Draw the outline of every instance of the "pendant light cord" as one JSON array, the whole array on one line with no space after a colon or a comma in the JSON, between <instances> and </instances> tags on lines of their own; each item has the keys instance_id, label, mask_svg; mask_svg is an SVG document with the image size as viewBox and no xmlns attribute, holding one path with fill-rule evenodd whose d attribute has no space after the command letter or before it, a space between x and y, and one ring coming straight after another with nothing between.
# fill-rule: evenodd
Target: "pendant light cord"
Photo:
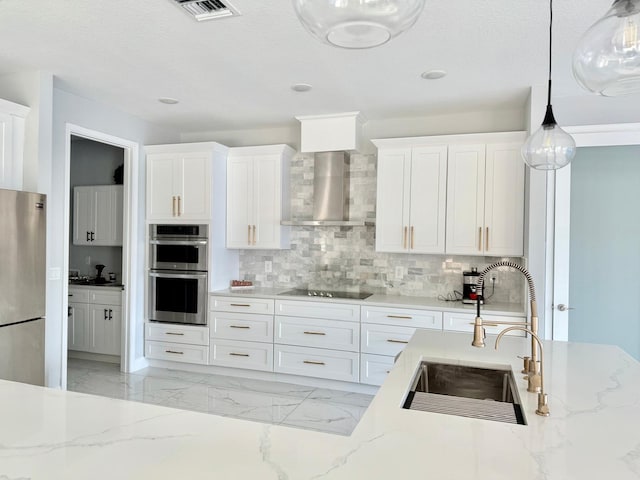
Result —
<instances>
[{"instance_id":1,"label":"pendant light cord","mask_svg":"<svg viewBox=\"0 0 640 480\"><path fill-rule=\"evenodd\" d=\"M554 0L549 0L550 9L549 32L549 67L548 90L548 98L547 105L551 105L551 89L552 67L552 36L553 14L553 9L552 5Z\"/></svg>"}]
</instances>

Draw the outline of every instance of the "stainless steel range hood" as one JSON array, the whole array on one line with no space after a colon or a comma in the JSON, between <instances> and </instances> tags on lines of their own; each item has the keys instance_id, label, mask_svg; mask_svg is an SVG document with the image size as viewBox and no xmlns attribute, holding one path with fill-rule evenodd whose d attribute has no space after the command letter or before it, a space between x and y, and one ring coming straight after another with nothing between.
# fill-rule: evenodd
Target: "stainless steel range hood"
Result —
<instances>
[{"instance_id":1,"label":"stainless steel range hood","mask_svg":"<svg viewBox=\"0 0 640 480\"><path fill-rule=\"evenodd\" d=\"M364 220L349 220L349 193L350 189L349 174L349 156L347 152L341 151L337 152L319 152L314 154L314 181L313 204L313 220L299 220L283 221L282 225L311 226L360 226L365 225Z\"/></svg>"}]
</instances>

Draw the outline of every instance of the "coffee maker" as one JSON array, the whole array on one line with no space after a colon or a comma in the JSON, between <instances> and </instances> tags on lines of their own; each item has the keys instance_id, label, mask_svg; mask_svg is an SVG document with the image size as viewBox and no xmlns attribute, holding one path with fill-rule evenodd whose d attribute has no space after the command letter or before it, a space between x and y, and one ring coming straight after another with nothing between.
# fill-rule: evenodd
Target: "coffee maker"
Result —
<instances>
[{"instance_id":1,"label":"coffee maker","mask_svg":"<svg viewBox=\"0 0 640 480\"><path fill-rule=\"evenodd\" d=\"M477 301L477 283L479 279L480 274L478 272L476 267L472 267L470 271L463 271L463 297L462 302L465 304L475 304ZM480 302L482 305L483 301L481 298Z\"/></svg>"}]
</instances>

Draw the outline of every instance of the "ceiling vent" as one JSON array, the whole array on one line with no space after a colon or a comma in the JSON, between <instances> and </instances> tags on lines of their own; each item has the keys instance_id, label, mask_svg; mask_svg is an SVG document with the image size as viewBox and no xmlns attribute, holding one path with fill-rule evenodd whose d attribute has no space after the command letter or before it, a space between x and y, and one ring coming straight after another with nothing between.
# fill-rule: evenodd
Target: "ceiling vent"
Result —
<instances>
[{"instance_id":1,"label":"ceiling vent","mask_svg":"<svg viewBox=\"0 0 640 480\"><path fill-rule=\"evenodd\" d=\"M218 0L173 0L173 2L179 6L190 15L199 21L218 19L227 17L241 15L238 11L226 1L225 2Z\"/></svg>"}]
</instances>

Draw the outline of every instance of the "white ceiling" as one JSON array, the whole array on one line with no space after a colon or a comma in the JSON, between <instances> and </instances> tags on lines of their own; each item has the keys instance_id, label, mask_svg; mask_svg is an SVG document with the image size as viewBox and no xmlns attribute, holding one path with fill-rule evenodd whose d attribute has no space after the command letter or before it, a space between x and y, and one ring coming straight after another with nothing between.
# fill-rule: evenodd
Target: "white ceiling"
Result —
<instances>
[{"instance_id":1,"label":"white ceiling","mask_svg":"<svg viewBox=\"0 0 640 480\"><path fill-rule=\"evenodd\" d=\"M548 40L548 2L543 0L428 0L424 12L412 29L383 46L366 50L346 50L328 46L311 37L298 22L290 0L229 0L243 15L220 20L197 22L180 10L171 0L0 0L0 74L37 69L54 73L58 88L109 104L151 122L188 132L250 128L292 124L294 116L360 110L367 119L393 118L488 109L523 108L530 86L546 84ZM588 95L575 83L570 70L570 55L581 34L609 8L612 0L555 0L554 5L554 98ZM422 71L441 68L449 73L443 80L427 81L420 78ZM298 82L313 84L313 91L296 94L289 86ZM180 100L179 105L163 105L156 100L160 97L174 97Z\"/></svg>"}]
</instances>

